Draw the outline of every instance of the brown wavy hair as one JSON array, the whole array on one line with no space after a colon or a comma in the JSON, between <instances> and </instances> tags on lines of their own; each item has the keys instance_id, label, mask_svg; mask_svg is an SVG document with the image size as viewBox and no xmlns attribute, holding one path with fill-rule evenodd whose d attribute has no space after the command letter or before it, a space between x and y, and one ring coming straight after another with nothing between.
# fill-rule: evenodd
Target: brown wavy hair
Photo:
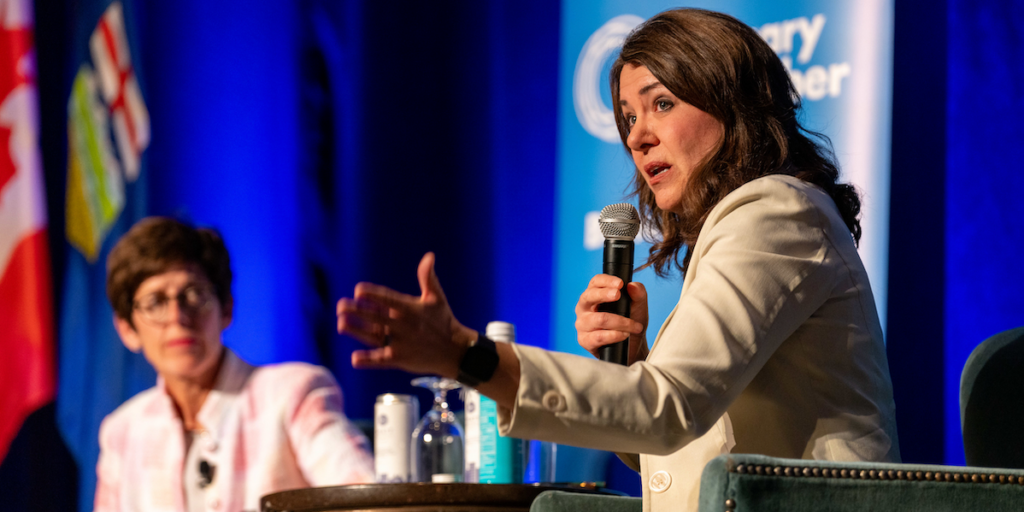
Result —
<instances>
[{"instance_id":1,"label":"brown wavy hair","mask_svg":"<svg viewBox=\"0 0 1024 512\"><path fill-rule=\"evenodd\" d=\"M647 232L662 234L653 244L647 262L639 268L653 266L658 276L667 276L672 265L685 273L690 254L689 249L681 263L679 257L683 248L692 248L711 210L729 193L754 179L775 174L791 175L822 188L833 200L856 243L861 237L859 196L852 185L838 183L839 171L828 137L805 129L797 120L800 104L799 96L782 62L756 31L731 16L701 9L677 9L660 13L639 26L626 38L621 52L611 69L610 79L616 124L627 153L631 153L627 140L629 129L619 103L619 78L625 63L644 66L676 97L711 115L724 125L724 135L717 148L693 170L684 190L679 214L659 209L640 171L636 170L632 193L638 197L641 217Z\"/></svg>"},{"instance_id":2,"label":"brown wavy hair","mask_svg":"<svg viewBox=\"0 0 1024 512\"><path fill-rule=\"evenodd\" d=\"M149 217L138 221L115 245L108 256L106 292L115 314L120 318L128 321L133 327L132 314L135 293L144 280L182 265L196 265L205 275L212 285L222 308L222 314L230 315L233 308L233 297L231 292L232 274L229 254L221 236L216 230L208 228L197 228L175 219L162 217Z\"/></svg>"}]
</instances>

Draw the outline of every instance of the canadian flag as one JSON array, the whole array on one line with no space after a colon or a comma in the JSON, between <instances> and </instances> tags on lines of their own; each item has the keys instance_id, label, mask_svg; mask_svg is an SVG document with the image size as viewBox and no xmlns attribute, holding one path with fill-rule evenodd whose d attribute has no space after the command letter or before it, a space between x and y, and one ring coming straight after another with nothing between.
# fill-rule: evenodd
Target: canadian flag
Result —
<instances>
[{"instance_id":1,"label":"canadian flag","mask_svg":"<svg viewBox=\"0 0 1024 512\"><path fill-rule=\"evenodd\" d=\"M35 409L51 400L54 395L53 326L49 258L46 229L46 216L38 138L38 116L33 39L32 6L30 0L0 0L0 460L4 456L25 417Z\"/></svg>"}]
</instances>

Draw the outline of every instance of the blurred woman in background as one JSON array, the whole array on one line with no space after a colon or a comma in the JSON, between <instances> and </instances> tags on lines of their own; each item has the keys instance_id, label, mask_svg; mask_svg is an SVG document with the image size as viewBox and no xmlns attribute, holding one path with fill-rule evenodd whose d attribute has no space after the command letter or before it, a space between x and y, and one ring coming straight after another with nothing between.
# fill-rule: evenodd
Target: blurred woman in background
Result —
<instances>
[{"instance_id":1,"label":"blurred woman in background","mask_svg":"<svg viewBox=\"0 0 1024 512\"><path fill-rule=\"evenodd\" d=\"M261 495L292 488L372 482L373 460L364 435L344 417L340 388L326 369L301 362L252 367L223 345L222 332L231 322L234 303L231 291L232 274L228 252L220 236L214 230L192 227L169 218L148 218L139 222L114 246L108 259L107 294L115 313L114 324L126 348L142 353L158 374L156 386L133 397L103 420L100 431L101 452L97 468L96 511L132 510L137 511L258 510Z\"/></svg>"}]
</instances>

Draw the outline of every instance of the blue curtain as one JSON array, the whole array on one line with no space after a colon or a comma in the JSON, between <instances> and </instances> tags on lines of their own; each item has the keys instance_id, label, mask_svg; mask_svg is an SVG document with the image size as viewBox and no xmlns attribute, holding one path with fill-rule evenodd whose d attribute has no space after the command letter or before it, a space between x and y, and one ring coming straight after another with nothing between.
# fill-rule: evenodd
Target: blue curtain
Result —
<instances>
[{"instance_id":1,"label":"blue curtain","mask_svg":"<svg viewBox=\"0 0 1024 512\"><path fill-rule=\"evenodd\" d=\"M198 2L147 5L141 19L154 134L151 150L151 213L178 215L222 230L234 260L236 305L234 325L226 332L226 343L252 363L302 359L330 366L343 386L349 416L368 419L377 393L413 392L403 372L355 372L348 360L357 343L334 333L334 302L362 279L418 294L414 271L422 253L438 252L438 271L461 321L479 327L499 317L520 324L520 338L546 347L553 168L555 54L558 5L503 2L397 6L379 3L305 1L296 3Z\"/></svg>"},{"instance_id":2,"label":"blue curtain","mask_svg":"<svg viewBox=\"0 0 1024 512\"><path fill-rule=\"evenodd\" d=\"M949 0L947 139L945 266L945 365L946 463L964 464L958 404L960 374L970 352L985 339L1001 331L1024 326L1024 267L1021 263L1024 246L1024 182L1024 122L1024 31L1024 6L1019 2L991 0Z\"/></svg>"}]
</instances>

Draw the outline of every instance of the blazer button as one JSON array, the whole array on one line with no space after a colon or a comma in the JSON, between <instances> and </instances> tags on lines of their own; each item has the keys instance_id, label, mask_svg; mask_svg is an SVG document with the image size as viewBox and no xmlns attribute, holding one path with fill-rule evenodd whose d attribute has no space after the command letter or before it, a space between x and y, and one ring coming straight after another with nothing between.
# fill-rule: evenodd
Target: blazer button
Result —
<instances>
[{"instance_id":1,"label":"blazer button","mask_svg":"<svg viewBox=\"0 0 1024 512\"><path fill-rule=\"evenodd\" d=\"M652 492L657 493L663 492L671 486L672 480L671 475L666 471L662 470L655 473L649 478L649 488Z\"/></svg>"},{"instance_id":2,"label":"blazer button","mask_svg":"<svg viewBox=\"0 0 1024 512\"><path fill-rule=\"evenodd\" d=\"M554 390L550 390L543 395L542 400L543 406L550 411L555 412L564 412L567 408L566 400L561 394Z\"/></svg>"}]
</instances>

